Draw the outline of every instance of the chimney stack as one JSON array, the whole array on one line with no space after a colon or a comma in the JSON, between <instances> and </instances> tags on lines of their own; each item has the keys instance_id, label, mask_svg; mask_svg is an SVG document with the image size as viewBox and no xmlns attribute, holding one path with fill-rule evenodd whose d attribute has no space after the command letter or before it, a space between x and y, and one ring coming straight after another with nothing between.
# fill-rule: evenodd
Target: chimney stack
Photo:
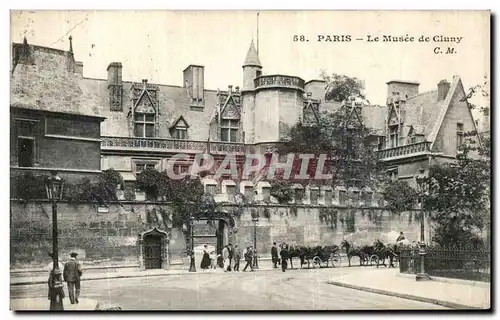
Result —
<instances>
[{"instance_id":1,"label":"chimney stack","mask_svg":"<svg viewBox=\"0 0 500 320\"><path fill-rule=\"evenodd\" d=\"M75 73L80 75L83 76L83 62L79 61L76 61L75 64Z\"/></svg>"},{"instance_id":2,"label":"chimney stack","mask_svg":"<svg viewBox=\"0 0 500 320\"><path fill-rule=\"evenodd\" d=\"M107 81L108 87L109 99L110 111L123 111L122 102L123 91L122 76L122 64L119 62L113 62L109 64L107 69L108 73L108 77Z\"/></svg>"},{"instance_id":3,"label":"chimney stack","mask_svg":"<svg viewBox=\"0 0 500 320\"><path fill-rule=\"evenodd\" d=\"M438 101L445 100L449 91L450 87L450 83L446 80L442 80L438 83L437 88L438 86Z\"/></svg>"},{"instance_id":4,"label":"chimney stack","mask_svg":"<svg viewBox=\"0 0 500 320\"><path fill-rule=\"evenodd\" d=\"M111 63L110 63L107 69L108 73L108 85L121 85L122 83L122 64L119 62L113 62Z\"/></svg>"},{"instance_id":5,"label":"chimney stack","mask_svg":"<svg viewBox=\"0 0 500 320\"><path fill-rule=\"evenodd\" d=\"M228 91L230 95L232 92L232 88L233 86L232 85L228 85Z\"/></svg>"}]
</instances>

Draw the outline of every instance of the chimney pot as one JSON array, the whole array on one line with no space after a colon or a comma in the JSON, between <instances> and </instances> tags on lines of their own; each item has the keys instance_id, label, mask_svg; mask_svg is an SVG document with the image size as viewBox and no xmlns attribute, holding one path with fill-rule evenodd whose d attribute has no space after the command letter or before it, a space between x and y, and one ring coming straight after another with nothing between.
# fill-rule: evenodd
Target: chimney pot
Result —
<instances>
[{"instance_id":1,"label":"chimney pot","mask_svg":"<svg viewBox=\"0 0 500 320\"><path fill-rule=\"evenodd\" d=\"M232 92L232 88L233 86L232 85L228 85L228 92L231 93Z\"/></svg>"},{"instance_id":2,"label":"chimney pot","mask_svg":"<svg viewBox=\"0 0 500 320\"><path fill-rule=\"evenodd\" d=\"M143 83L147 83L149 81L146 79L142 79L142 80Z\"/></svg>"},{"instance_id":3,"label":"chimney pot","mask_svg":"<svg viewBox=\"0 0 500 320\"><path fill-rule=\"evenodd\" d=\"M239 88L240 90L239 86L236 86L235 89L236 92L239 92Z\"/></svg>"}]
</instances>

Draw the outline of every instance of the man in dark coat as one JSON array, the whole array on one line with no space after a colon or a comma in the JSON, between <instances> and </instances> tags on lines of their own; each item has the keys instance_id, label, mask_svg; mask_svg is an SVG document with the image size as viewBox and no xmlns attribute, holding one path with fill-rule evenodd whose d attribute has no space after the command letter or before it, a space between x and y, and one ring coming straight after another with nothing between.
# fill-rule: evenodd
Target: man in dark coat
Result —
<instances>
[{"instance_id":1,"label":"man in dark coat","mask_svg":"<svg viewBox=\"0 0 500 320\"><path fill-rule=\"evenodd\" d=\"M403 232L400 232L400 234L397 239L396 242L397 243L400 241L405 240L405 236L404 236Z\"/></svg>"},{"instance_id":2,"label":"man in dark coat","mask_svg":"<svg viewBox=\"0 0 500 320\"><path fill-rule=\"evenodd\" d=\"M80 279L82 275L82 271L80 263L76 260L77 254L74 252L70 254L71 258L65 265L63 274L64 280L67 284L69 293L69 296L71 304L80 303L78 299L80 294Z\"/></svg>"},{"instance_id":3,"label":"man in dark coat","mask_svg":"<svg viewBox=\"0 0 500 320\"><path fill-rule=\"evenodd\" d=\"M244 271L246 271L247 267L249 267L249 265L252 272L254 271L253 266L253 250L252 246L249 246L246 251L244 259L245 257L246 264L243 270Z\"/></svg>"},{"instance_id":4,"label":"man in dark coat","mask_svg":"<svg viewBox=\"0 0 500 320\"><path fill-rule=\"evenodd\" d=\"M235 271L239 271L239 267L241 258L241 252L238 246L239 245L235 245L234 250L234 266L233 270Z\"/></svg>"},{"instance_id":5,"label":"man in dark coat","mask_svg":"<svg viewBox=\"0 0 500 320\"><path fill-rule=\"evenodd\" d=\"M274 268L277 268L277 264L279 260L278 250L276 244L276 242L273 242L273 245L271 249L271 253L273 265Z\"/></svg>"},{"instance_id":6,"label":"man in dark coat","mask_svg":"<svg viewBox=\"0 0 500 320\"><path fill-rule=\"evenodd\" d=\"M289 258L288 246L285 243L284 245L283 243L281 253L280 251L281 261L282 271L285 272L287 268L287 262Z\"/></svg>"}]
</instances>

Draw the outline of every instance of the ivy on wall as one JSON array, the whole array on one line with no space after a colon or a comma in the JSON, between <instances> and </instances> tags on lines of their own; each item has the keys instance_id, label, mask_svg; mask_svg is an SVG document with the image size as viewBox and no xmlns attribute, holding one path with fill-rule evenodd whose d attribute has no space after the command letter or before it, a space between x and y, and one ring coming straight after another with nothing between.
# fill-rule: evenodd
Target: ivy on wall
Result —
<instances>
[{"instance_id":1,"label":"ivy on wall","mask_svg":"<svg viewBox=\"0 0 500 320\"><path fill-rule=\"evenodd\" d=\"M96 182L91 182L90 178L84 178L75 183L65 182L63 192L63 199L74 204L86 203L93 204L97 203L98 205L106 204L112 201L117 201L116 189L123 186L123 180L120 173L112 169L102 171ZM45 187L47 178L50 176L46 174L35 175L31 172L27 172L21 174L11 173L11 198L13 198L25 201L47 199L46 191Z\"/></svg>"},{"instance_id":2,"label":"ivy on wall","mask_svg":"<svg viewBox=\"0 0 500 320\"><path fill-rule=\"evenodd\" d=\"M271 186L270 195L277 199L277 201L281 204L286 204L293 200L294 194L294 192L292 186L290 182L285 180L274 180L270 182Z\"/></svg>"}]
</instances>

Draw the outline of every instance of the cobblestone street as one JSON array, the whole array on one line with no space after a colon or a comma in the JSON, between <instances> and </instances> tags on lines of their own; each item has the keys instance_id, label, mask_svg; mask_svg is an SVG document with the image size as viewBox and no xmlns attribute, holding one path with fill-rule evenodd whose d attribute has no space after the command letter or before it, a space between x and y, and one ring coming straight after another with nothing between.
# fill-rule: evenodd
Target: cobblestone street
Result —
<instances>
[{"instance_id":1,"label":"cobblestone street","mask_svg":"<svg viewBox=\"0 0 500 320\"><path fill-rule=\"evenodd\" d=\"M279 271L224 273L185 275L173 275L162 277L118 279L106 280L86 281L82 283L82 297L119 304L124 310L366 310L389 309L447 309L436 305L338 287L327 283L329 279L360 271L346 268L337 269L293 270L283 273ZM22 298L43 298L46 294L46 285L32 285L28 286L11 286L11 299ZM65 303L70 302L65 298Z\"/></svg>"}]
</instances>

